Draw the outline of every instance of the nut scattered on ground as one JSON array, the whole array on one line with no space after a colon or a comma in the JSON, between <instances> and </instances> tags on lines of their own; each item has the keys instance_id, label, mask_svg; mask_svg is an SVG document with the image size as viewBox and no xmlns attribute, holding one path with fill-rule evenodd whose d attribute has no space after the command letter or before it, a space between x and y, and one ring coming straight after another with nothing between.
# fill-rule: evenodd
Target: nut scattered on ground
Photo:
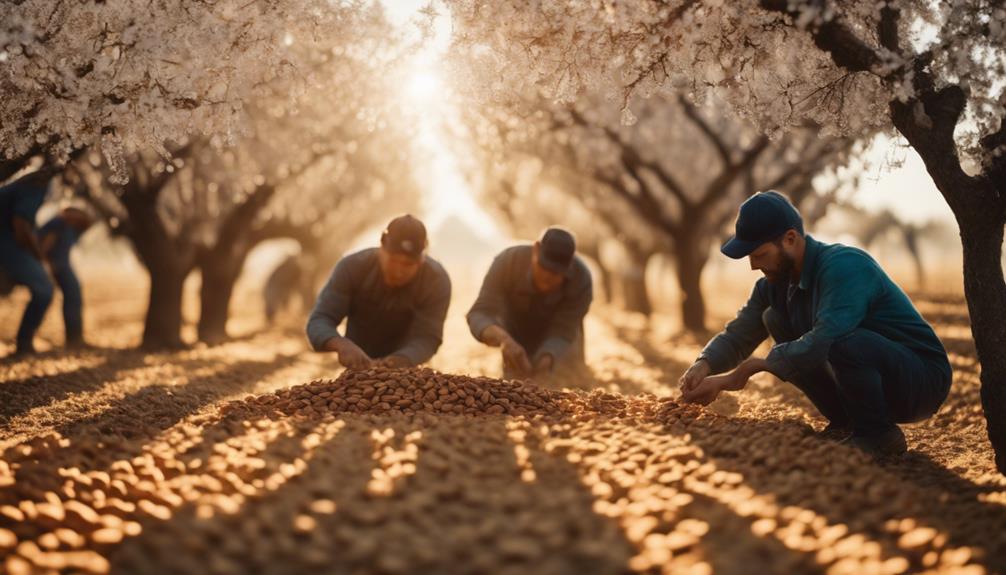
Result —
<instances>
[{"instance_id":1,"label":"nut scattered on ground","mask_svg":"<svg viewBox=\"0 0 1006 575\"><path fill-rule=\"evenodd\" d=\"M326 358L305 352L301 334L264 333L216 347L152 355L134 351L61 352L12 364L0 381L5 446L0 461L0 570L8 572L285 573L609 573L642 572L691 573L994 573L1006 570L1006 482L992 472L981 419L976 374L966 354L954 357L957 378L949 402L931 422L906 428L914 452L884 463L813 435L805 402L786 384L758 378L724 410L681 405L671 396L614 392L668 387L681 365L662 355L638 355L650 333L621 328L612 314L596 342L607 351L595 380L565 389L422 369L343 373L333 380ZM468 365L460 362L443 371L464 371Z\"/></svg>"}]
</instances>

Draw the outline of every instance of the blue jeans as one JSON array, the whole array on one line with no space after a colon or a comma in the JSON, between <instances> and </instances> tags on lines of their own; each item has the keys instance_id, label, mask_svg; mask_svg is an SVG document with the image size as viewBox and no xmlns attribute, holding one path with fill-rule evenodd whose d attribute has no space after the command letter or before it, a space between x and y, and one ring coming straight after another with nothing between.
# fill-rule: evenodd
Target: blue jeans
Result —
<instances>
[{"instance_id":1,"label":"blue jeans","mask_svg":"<svg viewBox=\"0 0 1006 575\"><path fill-rule=\"evenodd\" d=\"M83 339L82 330L82 293L79 281L70 265L69 261L53 263L53 271L54 277L63 295L63 313L66 337L66 342L70 344L81 343Z\"/></svg>"},{"instance_id":2,"label":"blue jeans","mask_svg":"<svg viewBox=\"0 0 1006 575\"><path fill-rule=\"evenodd\" d=\"M32 351L34 334L40 326L53 297L54 288L42 263L11 240L2 240L0 244L0 265L15 284L25 285L31 293L31 298L24 312L16 337L16 343L18 351Z\"/></svg>"},{"instance_id":3,"label":"blue jeans","mask_svg":"<svg viewBox=\"0 0 1006 575\"><path fill-rule=\"evenodd\" d=\"M887 431L897 424L921 421L933 415L945 400L949 392L952 372L947 358L932 358L921 355L872 331L857 329L833 343L826 362L817 368L800 374L791 382L804 393L821 413L835 425L851 427L856 435L873 435ZM798 337L784 314L770 307L763 314L763 321L770 335L778 343L794 340Z\"/></svg>"}]
</instances>

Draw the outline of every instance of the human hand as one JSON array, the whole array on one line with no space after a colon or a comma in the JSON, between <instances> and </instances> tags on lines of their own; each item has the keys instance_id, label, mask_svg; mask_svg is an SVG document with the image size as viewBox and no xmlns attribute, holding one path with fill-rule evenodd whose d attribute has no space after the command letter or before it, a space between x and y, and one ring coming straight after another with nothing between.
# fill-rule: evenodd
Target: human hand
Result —
<instances>
[{"instance_id":1,"label":"human hand","mask_svg":"<svg viewBox=\"0 0 1006 575\"><path fill-rule=\"evenodd\" d=\"M682 399L687 402L707 405L716 399L721 391L737 391L743 388L747 384L747 379L737 370L729 373L705 377L701 382L690 390L682 393Z\"/></svg>"},{"instance_id":2,"label":"human hand","mask_svg":"<svg viewBox=\"0 0 1006 575\"><path fill-rule=\"evenodd\" d=\"M689 392L698 386L705 378L709 376L711 369L708 363L705 359L698 359L693 363L679 379L679 387L683 394Z\"/></svg>"},{"instance_id":3,"label":"human hand","mask_svg":"<svg viewBox=\"0 0 1006 575\"><path fill-rule=\"evenodd\" d=\"M360 347L347 338L340 338L335 346L335 350L338 354L340 363L349 370L360 370L368 368L372 366L374 362Z\"/></svg>"},{"instance_id":4,"label":"human hand","mask_svg":"<svg viewBox=\"0 0 1006 575\"><path fill-rule=\"evenodd\" d=\"M534 363L532 376L536 378L541 377L546 377L551 375L554 365L554 360L552 354L544 354Z\"/></svg>"},{"instance_id":5,"label":"human hand","mask_svg":"<svg viewBox=\"0 0 1006 575\"><path fill-rule=\"evenodd\" d=\"M376 362L379 366L387 368L402 368L412 366L411 360L401 355L390 355Z\"/></svg>"},{"instance_id":6,"label":"human hand","mask_svg":"<svg viewBox=\"0 0 1006 575\"><path fill-rule=\"evenodd\" d=\"M501 344L501 351L504 363L506 365L520 374L528 374L532 372L532 365L525 349L517 342L511 338L505 338Z\"/></svg>"}]
</instances>

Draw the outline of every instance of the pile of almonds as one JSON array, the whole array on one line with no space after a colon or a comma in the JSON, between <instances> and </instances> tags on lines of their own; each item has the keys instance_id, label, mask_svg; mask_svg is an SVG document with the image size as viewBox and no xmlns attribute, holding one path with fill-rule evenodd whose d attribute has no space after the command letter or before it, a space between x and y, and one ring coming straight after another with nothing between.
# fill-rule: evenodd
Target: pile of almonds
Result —
<instances>
[{"instance_id":1,"label":"pile of almonds","mask_svg":"<svg viewBox=\"0 0 1006 575\"><path fill-rule=\"evenodd\" d=\"M239 414L243 411L260 411L263 407L284 415L316 417L328 414L357 413L379 414L397 412L411 415L419 412L461 415L527 415L553 412L562 394L518 381L503 381L485 377L473 377L443 374L430 369L395 369L374 368L363 371L346 371L336 380L320 380L246 400L244 404L236 403L229 406L228 412Z\"/></svg>"}]
</instances>

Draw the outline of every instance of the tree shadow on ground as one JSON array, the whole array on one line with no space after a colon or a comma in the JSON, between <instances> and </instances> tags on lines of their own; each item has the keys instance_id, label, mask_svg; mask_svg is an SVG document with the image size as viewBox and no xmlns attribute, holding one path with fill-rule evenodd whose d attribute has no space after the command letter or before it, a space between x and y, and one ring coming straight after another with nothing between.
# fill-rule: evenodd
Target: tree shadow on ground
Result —
<instances>
[{"instance_id":1,"label":"tree shadow on ground","mask_svg":"<svg viewBox=\"0 0 1006 575\"><path fill-rule=\"evenodd\" d=\"M921 452L912 452L900 458L875 461L853 449L814 436L805 423L797 421L770 421L746 418L722 418L712 416L689 420L681 419L666 425L667 432L678 435L688 433L691 443L702 448L707 458L719 469L743 474L744 483L760 494L770 495L781 506L789 505L811 510L827 519L830 524L846 524L852 532L861 533L880 544L885 558L907 554L898 547L899 532L893 532L886 527L888 520L912 519L920 525L932 527L946 534L948 547L968 546L978 550L977 561L993 572L1006 571L1006 542L998 530L988 530L989 525L1006 525L1006 506L980 500L980 495L1003 491L997 487L978 485L947 470ZM921 554L913 557L913 569L922 569Z\"/></svg>"},{"instance_id":2,"label":"tree shadow on ground","mask_svg":"<svg viewBox=\"0 0 1006 575\"><path fill-rule=\"evenodd\" d=\"M689 367L690 363L670 356L666 350L659 349L651 341L647 331L636 328L621 326L614 327L618 339L627 343L641 354L647 367L653 368L659 371L658 380L671 388L676 388L678 379ZM629 379L622 378L617 383L624 394L636 394L648 391L643 382L635 382ZM685 341L688 345L692 345L694 335L680 335L667 342L667 348L671 349Z\"/></svg>"},{"instance_id":3,"label":"tree shadow on ground","mask_svg":"<svg viewBox=\"0 0 1006 575\"><path fill-rule=\"evenodd\" d=\"M266 467L255 474L259 479L299 458L307 461L304 470L273 490L262 491L246 499L236 512L207 514L198 504L185 504L167 521L145 518L141 536L127 540L110 554L114 569L126 572L191 572L205 566L222 571L308 573L418 572L457 573L625 573L638 549L629 542L621 524L595 512L595 498L583 484L579 467L557 454L548 452L533 432L518 440L504 417L480 416L474 429L471 417L427 416L412 422L401 416L344 416L334 438L298 455L289 452L272 459L269 454L279 452L273 445L265 447ZM714 525L714 531L689 546L694 555L703 558L719 573L749 573L767 565L787 565L801 572L820 572L811 555L790 550L775 539L758 537L752 532L751 522L717 501L698 495L658 529L670 530L682 518ZM397 462L394 453L413 453L401 475L384 475Z\"/></svg>"},{"instance_id":4,"label":"tree shadow on ground","mask_svg":"<svg viewBox=\"0 0 1006 575\"><path fill-rule=\"evenodd\" d=\"M97 364L89 367L80 367L54 375L44 374L0 383L0 427L5 426L10 420L35 408L51 404L64 399L75 393L97 390L123 373L141 367L145 364L146 353L135 351L101 350L93 353L100 358Z\"/></svg>"},{"instance_id":5,"label":"tree shadow on ground","mask_svg":"<svg viewBox=\"0 0 1006 575\"><path fill-rule=\"evenodd\" d=\"M3 452L3 458L17 466L17 482L8 488L0 489L0 501L16 504L21 497L20 489L30 489L32 493L40 493L47 489L57 491L64 480L54 471L60 468L77 468L83 471L108 469L114 461L128 461L143 452L152 438L223 397L251 389L259 379L296 361L296 356L280 356L270 361L245 361L223 363L216 359L200 358L176 362L186 370L195 370L201 367L222 367L208 375L191 377L183 383L147 385L133 392L98 414L62 424L54 429L69 442L63 446L49 436L27 441L32 450L25 455L19 446L14 446Z\"/></svg>"},{"instance_id":6,"label":"tree shadow on ground","mask_svg":"<svg viewBox=\"0 0 1006 575\"><path fill-rule=\"evenodd\" d=\"M236 514L218 514L208 519L199 519L197 506L186 506L166 522L146 520L143 536L127 541L112 555L113 565L126 571L179 572L203 564L208 553L210 562L248 572L284 571L289 573L420 572L621 572L632 551L617 525L593 512L591 496L579 482L574 467L529 446L537 475L532 481L524 480L503 417L481 417L476 435L470 438L472 418L453 416L424 417L420 426L399 416L343 416L346 427L312 453L305 471L277 489L248 499ZM414 448L414 458L404 472L384 484L381 470L389 464L378 459L385 449L407 453ZM181 550L163 543L174 540L196 541L195 548ZM318 500L334 502L334 509L317 504Z\"/></svg>"}]
</instances>

